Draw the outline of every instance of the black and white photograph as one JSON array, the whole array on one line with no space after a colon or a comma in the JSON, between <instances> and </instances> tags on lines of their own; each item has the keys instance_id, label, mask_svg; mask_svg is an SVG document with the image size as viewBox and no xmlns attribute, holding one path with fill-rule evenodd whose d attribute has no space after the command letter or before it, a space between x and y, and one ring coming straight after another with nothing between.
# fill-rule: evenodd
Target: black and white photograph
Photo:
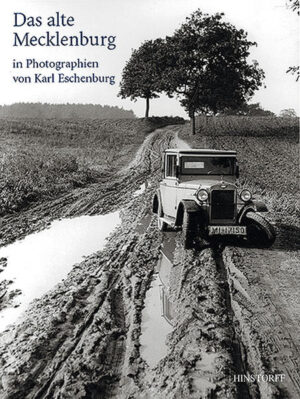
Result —
<instances>
[{"instance_id":1,"label":"black and white photograph","mask_svg":"<svg viewBox=\"0 0 300 399\"><path fill-rule=\"evenodd\" d=\"M0 251L0 399L300 399L300 231L299 146L300 78L300 0L12 0L0 5Z\"/></svg>"}]
</instances>

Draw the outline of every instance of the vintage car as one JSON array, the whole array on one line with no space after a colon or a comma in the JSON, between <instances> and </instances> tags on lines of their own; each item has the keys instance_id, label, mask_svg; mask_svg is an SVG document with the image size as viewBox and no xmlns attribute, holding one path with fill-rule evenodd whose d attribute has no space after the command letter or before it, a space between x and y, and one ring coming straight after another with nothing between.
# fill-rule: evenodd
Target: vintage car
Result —
<instances>
[{"instance_id":1,"label":"vintage car","mask_svg":"<svg viewBox=\"0 0 300 399\"><path fill-rule=\"evenodd\" d=\"M168 226L172 228L182 228L185 247L190 248L199 240L208 240L225 236L237 236L246 240L255 246L266 247L272 245L275 240L275 228L259 213L268 211L266 205L260 200L254 199L248 189L239 189L237 182L239 175L239 168L236 157L236 151L230 151L207 149L166 149L163 155L163 178L153 200L153 211L158 217L158 226L161 231L166 230Z\"/></svg>"}]
</instances>

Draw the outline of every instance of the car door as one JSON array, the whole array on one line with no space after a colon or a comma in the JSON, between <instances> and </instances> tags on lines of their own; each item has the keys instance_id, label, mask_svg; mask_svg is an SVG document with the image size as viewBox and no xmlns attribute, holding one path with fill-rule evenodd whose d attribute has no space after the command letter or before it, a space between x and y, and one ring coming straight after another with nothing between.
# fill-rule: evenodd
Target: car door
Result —
<instances>
[{"instance_id":1,"label":"car door","mask_svg":"<svg viewBox=\"0 0 300 399\"><path fill-rule=\"evenodd\" d=\"M176 202L177 186L178 184L176 174L177 154L168 154L168 152L165 156L164 165L165 165L164 170L164 178L160 185L162 204L164 215L175 218L176 214Z\"/></svg>"}]
</instances>

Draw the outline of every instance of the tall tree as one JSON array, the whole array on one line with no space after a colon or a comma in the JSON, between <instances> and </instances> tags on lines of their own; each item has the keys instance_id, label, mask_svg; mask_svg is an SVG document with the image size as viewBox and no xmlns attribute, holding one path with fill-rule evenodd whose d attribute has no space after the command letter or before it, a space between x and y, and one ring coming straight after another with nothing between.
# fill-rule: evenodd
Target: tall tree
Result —
<instances>
[{"instance_id":1,"label":"tall tree","mask_svg":"<svg viewBox=\"0 0 300 399\"><path fill-rule=\"evenodd\" d=\"M127 63L123 70L119 96L120 95L123 99L128 97L132 100L136 100L138 98L144 98L146 101L146 106L145 117L149 118L150 99L158 97L158 93L162 92L161 83L161 76L163 65L162 66L160 55L163 53L164 43L163 39L157 39L144 42L138 49L133 51L131 57Z\"/></svg>"},{"instance_id":2,"label":"tall tree","mask_svg":"<svg viewBox=\"0 0 300 399\"><path fill-rule=\"evenodd\" d=\"M192 121L192 129L195 134L195 112L215 114L227 108L238 108L253 96L254 92L261 86L264 75L257 62L248 63L249 48L257 43L247 41L247 34L243 29L238 30L233 25L222 20L224 14L220 13L210 16L197 9L175 33L172 37L166 37L167 50L164 56L165 69L163 81L165 90L169 96L178 95L182 105L186 110Z\"/></svg>"},{"instance_id":3,"label":"tall tree","mask_svg":"<svg viewBox=\"0 0 300 399\"><path fill-rule=\"evenodd\" d=\"M299 0L288 0L287 7L291 9L298 14L299 17L300 15L300 4ZM297 82L300 78L300 67L299 65L297 66L293 66L289 67L286 73L290 73L296 76L296 80Z\"/></svg>"},{"instance_id":4,"label":"tall tree","mask_svg":"<svg viewBox=\"0 0 300 399\"><path fill-rule=\"evenodd\" d=\"M287 7L291 9L293 9L291 10L297 12L298 15L300 15L300 4L299 0L288 0Z\"/></svg>"}]
</instances>

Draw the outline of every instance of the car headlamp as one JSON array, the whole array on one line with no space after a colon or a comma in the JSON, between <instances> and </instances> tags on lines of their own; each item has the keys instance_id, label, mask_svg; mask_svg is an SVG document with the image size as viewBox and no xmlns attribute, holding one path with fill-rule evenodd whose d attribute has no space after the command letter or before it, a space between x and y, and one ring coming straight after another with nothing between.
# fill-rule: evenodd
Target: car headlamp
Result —
<instances>
[{"instance_id":1,"label":"car headlamp","mask_svg":"<svg viewBox=\"0 0 300 399\"><path fill-rule=\"evenodd\" d=\"M199 200L200 201L206 201L208 198L208 192L206 190L202 189L197 192L197 197Z\"/></svg>"},{"instance_id":2,"label":"car headlamp","mask_svg":"<svg viewBox=\"0 0 300 399\"><path fill-rule=\"evenodd\" d=\"M245 189L240 193L240 198L245 202L249 201L250 199L251 201L252 196L251 192L249 190Z\"/></svg>"}]
</instances>

